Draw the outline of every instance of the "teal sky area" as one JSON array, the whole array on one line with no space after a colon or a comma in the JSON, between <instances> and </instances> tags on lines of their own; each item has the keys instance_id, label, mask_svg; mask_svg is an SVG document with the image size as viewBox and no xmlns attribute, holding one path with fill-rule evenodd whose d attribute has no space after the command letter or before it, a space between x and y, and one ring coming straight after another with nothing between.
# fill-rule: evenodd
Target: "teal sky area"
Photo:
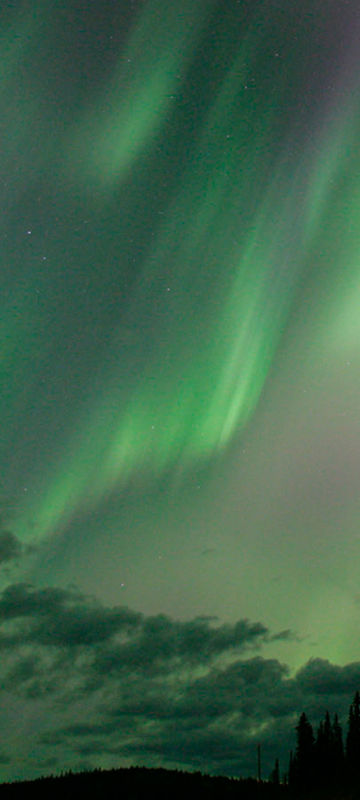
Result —
<instances>
[{"instance_id":1,"label":"teal sky area","mask_svg":"<svg viewBox=\"0 0 360 800\"><path fill-rule=\"evenodd\" d=\"M260 736L268 769L279 754L285 771L297 716L304 708L317 719L326 709L343 714L360 684L359 616L360 494L360 357L359 10L356 3L318 2L183 0L131 0L53 3L45 0L31 4L8 2L1 11L1 160L0 395L1 523L0 538L3 714L9 734L0 746L2 780L73 769L141 764L247 775L256 769L256 744Z\"/></svg>"}]
</instances>

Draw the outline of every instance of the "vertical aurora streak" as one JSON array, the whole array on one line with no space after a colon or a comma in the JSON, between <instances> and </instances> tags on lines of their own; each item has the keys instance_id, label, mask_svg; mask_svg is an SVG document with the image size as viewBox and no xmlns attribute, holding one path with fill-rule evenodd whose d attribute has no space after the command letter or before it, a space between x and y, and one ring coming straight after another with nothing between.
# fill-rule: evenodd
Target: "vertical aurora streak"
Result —
<instances>
[{"instance_id":1,"label":"vertical aurora streak","mask_svg":"<svg viewBox=\"0 0 360 800\"><path fill-rule=\"evenodd\" d=\"M224 449L254 413L293 302L326 186L326 175L320 176L311 190L310 156L305 145L300 162L293 156L291 136L278 147L273 134L279 126L279 107L288 90L289 72L280 64L269 92L261 74L264 45L269 62L278 63L285 57L271 47L272 25L266 21L266 3L243 32L243 43L226 54L224 45L215 46L217 85L188 142L188 161L168 201L152 224L150 240L133 290L121 309L122 319L110 335L103 366L97 367L98 391L90 378L87 400L54 454L36 469L32 495L36 504L24 502L24 517L35 516L38 536L48 535L67 522L76 508L96 503L109 491L121 486L138 470L155 476L174 466L184 469ZM168 125L177 123L179 98L194 78L193 69L213 23L214 3L185 4L180 15L170 3L164 18L158 0L145 4L125 41L111 80L88 109L80 113L65 135L65 161L74 179L88 181L88 188L99 186L97 201L106 205L116 193L119 198L119 242L124 234L120 211L128 218L136 212L138 193L149 191L143 165L153 158L162 181ZM125 356L127 364L146 341L146 358L135 374L124 377L123 333L133 325L132 344ZM127 177L132 169L136 177L135 188ZM194 98L191 110L195 120L197 112Z\"/></svg>"}]
</instances>

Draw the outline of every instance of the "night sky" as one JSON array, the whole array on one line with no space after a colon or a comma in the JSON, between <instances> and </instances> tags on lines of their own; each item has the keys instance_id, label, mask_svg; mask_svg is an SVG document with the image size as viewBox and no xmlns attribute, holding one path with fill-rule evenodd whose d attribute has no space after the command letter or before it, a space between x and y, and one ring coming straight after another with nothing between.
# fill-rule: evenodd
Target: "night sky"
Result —
<instances>
[{"instance_id":1,"label":"night sky","mask_svg":"<svg viewBox=\"0 0 360 800\"><path fill-rule=\"evenodd\" d=\"M278 755L284 772L299 713L304 709L316 724L327 710L344 715L360 682L360 75L359 0L66 0L2 1L0 23L1 358L0 499L1 630L0 779L5 780L73 770L139 764L235 775L256 773L256 744L261 741L265 773Z\"/></svg>"}]
</instances>

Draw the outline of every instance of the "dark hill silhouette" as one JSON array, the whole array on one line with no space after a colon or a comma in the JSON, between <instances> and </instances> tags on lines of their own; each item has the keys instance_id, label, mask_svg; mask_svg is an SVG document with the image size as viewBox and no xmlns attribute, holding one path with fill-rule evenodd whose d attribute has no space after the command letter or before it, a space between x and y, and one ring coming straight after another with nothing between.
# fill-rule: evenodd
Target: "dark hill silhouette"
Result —
<instances>
[{"instance_id":1,"label":"dark hill silhouette","mask_svg":"<svg viewBox=\"0 0 360 800\"><path fill-rule=\"evenodd\" d=\"M52 776L34 780L0 785L0 800L13 800L29 798L33 796L38 800L64 800L79 800L83 798L90 800L144 800L150 797L175 800L192 797L214 800L226 800L226 798L237 798L237 800L270 800L289 797L286 787L264 782L260 783L253 779L232 779L225 777L212 777L199 772L189 773L175 770L153 769L135 767L126 769L96 770L91 772L71 773L56 777Z\"/></svg>"},{"instance_id":2,"label":"dark hill silhouette","mask_svg":"<svg viewBox=\"0 0 360 800\"><path fill-rule=\"evenodd\" d=\"M106 770L96 769L90 772L70 772L57 776L49 776L31 780L0 784L0 800L26 800L34 797L38 800L90 800L148 800L149 796L161 800L182 800L191 797L202 800L225 800L233 798L239 800L359 800L360 796L358 790L335 787L331 789L311 786L306 789L264 781L259 782L253 778L232 779L227 777L203 775L199 772L191 773L160 768L131 767L118 769Z\"/></svg>"}]
</instances>

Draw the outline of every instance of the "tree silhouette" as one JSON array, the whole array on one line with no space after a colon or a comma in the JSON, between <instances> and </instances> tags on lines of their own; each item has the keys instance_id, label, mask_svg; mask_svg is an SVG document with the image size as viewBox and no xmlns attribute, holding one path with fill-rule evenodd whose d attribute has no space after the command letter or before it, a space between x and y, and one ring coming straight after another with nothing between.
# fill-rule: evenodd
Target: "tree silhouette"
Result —
<instances>
[{"instance_id":1,"label":"tree silhouette","mask_svg":"<svg viewBox=\"0 0 360 800\"><path fill-rule=\"evenodd\" d=\"M276 758L274 767L270 775L270 782L278 786L280 783L279 758Z\"/></svg>"},{"instance_id":2,"label":"tree silhouette","mask_svg":"<svg viewBox=\"0 0 360 800\"><path fill-rule=\"evenodd\" d=\"M290 787L292 787L296 786L296 766L293 751L290 751L289 761L288 774L288 783Z\"/></svg>"},{"instance_id":3,"label":"tree silhouette","mask_svg":"<svg viewBox=\"0 0 360 800\"><path fill-rule=\"evenodd\" d=\"M346 740L346 749L344 753L342 730L337 713L331 722L329 711L320 722L315 741L312 725L303 711L296 727L296 746L295 755L290 751L288 782L290 789L295 791L296 797L306 798L316 796L329 799L343 797L344 790L347 798L357 799L360 795L360 693L356 692L354 699L349 708L348 729Z\"/></svg>"},{"instance_id":4,"label":"tree silhouette","mask_svg":"<svg viewBox=\"0 0 360 800\"><path fill-rule=\"evenodd\" d=\"M314 779L315 755L315 743L312 726L304 712L303 712L296 727L296 734L297 738L295 755L291 766L292 780L293 785L299 789L306 789L312 786Z\"/></svg>"},{"instance_id":5,"label":"tree silhouette","mask_svg":"<svg viewBox=\"0 0 360 800\"><path fill-rule=\"evenodd\" d=\"M352 783L358 783L360 775L360 695L357 690L349 710L348 725L348 731L346 741L346 769Z\"/></svg>"},{"instance_id":6,"label":"tree silhouette","mask_svg":"<svg viewBox=\"0 0 360 800\"><path fill-rule=\"evenodd\" d=\"M316 784L324 787L334 785L334 782L337 786L342 779L343 771L343 748L341 727L336 714L332 725L329 713L327 710L324 720L320 722L315 745L315 769L314 776Z\"/></svg>"},{"instance_id":7,"label":"tree silhouette","mask_svg":"<svg viewBox=\"0 0 360 800\"><path fill-rule=\"evenodd\" d=\"M343 782L344 776L344 751L341 725L339 724L338 715L335 713L332 729L332 775L335 783L338 787Z\"/></svg>"}]
</instances>

